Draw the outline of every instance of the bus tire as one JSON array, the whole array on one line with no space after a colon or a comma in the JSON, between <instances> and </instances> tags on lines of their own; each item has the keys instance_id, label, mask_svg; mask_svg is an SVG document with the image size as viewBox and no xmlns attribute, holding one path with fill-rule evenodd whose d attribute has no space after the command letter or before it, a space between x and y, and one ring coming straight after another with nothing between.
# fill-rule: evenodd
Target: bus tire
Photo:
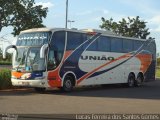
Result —
<instances>
[{"instance_id":1,"label":"bus tire","mask_svg":"<svg viewBox=\"0 0 160 120\"><path fill-rule=\"evenodd\" d=\"M64 79L62 90L62 91L67 92L71 92L73 88L73 78L70 76L66 76Z\"/></svg>"},{"instance_id":2,"label":"bus tire","mask_svg":"<svg viewBox=\"0 0 160 120\"><path fill-rule=\"evenodd\" d=\"M128 81L127 86L130 87L134 87L135 85L135 76L132 74L131 73L128 77Z\"/></svg>"},{"instance_id":3,"label":"bus tire","mask_svg":"<svg viewBox=\"0 0 160 120\"><path fill-rule=\"evenodd\" d=\"M143 76L140 74L138 74L137 79L135 81L135 86L138 87L142 85L143 81Z\"/></svg>"},{"instance_id":4,"label":"bus tire","mask_svg":"<svg viewBox=\"0 0 160 120\"><path fill-rule=\"evenodd\" d=\"M40 88L36 87L38 88L34 88L35 91L40 93L45 92L46 88Z\"/></svg>"}]
</instances>

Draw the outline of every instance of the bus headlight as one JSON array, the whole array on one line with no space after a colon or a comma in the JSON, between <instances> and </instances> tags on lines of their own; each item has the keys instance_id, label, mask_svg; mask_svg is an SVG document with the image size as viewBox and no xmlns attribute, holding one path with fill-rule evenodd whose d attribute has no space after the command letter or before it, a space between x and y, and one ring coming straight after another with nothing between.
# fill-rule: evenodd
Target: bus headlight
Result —
<instances>
[{"instance_id":1,"label":"bus headlight","mask_svg":"<svg viewBox=\"0 0 160 120\"><path fill-rule=\"evenodd\" d=\"M12 75L11 78L16 79L17 79L17 77Z\"/></svg>"},{"instance_id":2,"label":"bus headlight","mask_svg":"<svg viewBox=\"0 0 160 120\"><path fill-rule=\"evenodd\" d=\"M20 79L27 79L31 77L31 73L26 73L20 77L22 78Z\"/></svg>"}]
</instances>

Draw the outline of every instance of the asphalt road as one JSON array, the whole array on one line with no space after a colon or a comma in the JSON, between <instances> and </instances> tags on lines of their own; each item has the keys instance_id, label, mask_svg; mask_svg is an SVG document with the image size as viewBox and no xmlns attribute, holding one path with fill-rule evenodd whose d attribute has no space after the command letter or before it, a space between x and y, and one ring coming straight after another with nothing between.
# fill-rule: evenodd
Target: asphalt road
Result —
<instances>
[{"instance_id":1,"label":"asphalt road","mask_svg":"<svg viewBox=\"0 0 160 120\"><path fill-rule=\"evenodd\" d=\"M98 114L99 113L133 113L160 113L160 80L156 80L158 81L147 83L146 83L142 86L138 88L127 88L123 86L117 85L109 85L104 87L96 86L94 87L76 88L73 92L69 93L64 93L59 90L49 90L42 94L38 93L31 89L26 90L10 91L0 91L0 113L4 113L25 114L75 114L94 113Z\"/></svg>"}]
</instances>

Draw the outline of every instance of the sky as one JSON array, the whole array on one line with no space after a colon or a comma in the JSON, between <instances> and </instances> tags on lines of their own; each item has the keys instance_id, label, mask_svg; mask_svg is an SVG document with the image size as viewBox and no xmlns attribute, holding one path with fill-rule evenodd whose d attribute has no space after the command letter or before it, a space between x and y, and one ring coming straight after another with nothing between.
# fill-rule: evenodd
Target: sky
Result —
<instances>
[{"instance_id":1,"label":"sky","mask_svg":"<svg viewBox=\"0 0 160 120\"><path fill-rule=\"evenodd\" d=\"M69 4L68 19L75 22L69 23L68 22L68 27L71 28L75 28L82 29L89 28L100 29L99 26L102 22L101 21L101 17L103 17L110 20L111 16L115 21L119 21L123 18L140 16L141 20L143 20L148 23L147 24L147 28L151 29L149 31L151 32L150 37L154 37L156 39L157 47L157 52L160 52L160 4L160 0L69 0ZM43 5L44 7L48 7L48 12L47 17L43 20L43 24L50 28L56 27L60 27L61 28L65 27L65 10L66 0L35 0L37 6L38 5ZM17 38L11 38L13 37L9 34L13 31L11 31L11 27L10 27L2 29L0 36L7 35L3 38L15 40ZM9 43L5 43L6 46Z\"/></svg>"}]
</instances>

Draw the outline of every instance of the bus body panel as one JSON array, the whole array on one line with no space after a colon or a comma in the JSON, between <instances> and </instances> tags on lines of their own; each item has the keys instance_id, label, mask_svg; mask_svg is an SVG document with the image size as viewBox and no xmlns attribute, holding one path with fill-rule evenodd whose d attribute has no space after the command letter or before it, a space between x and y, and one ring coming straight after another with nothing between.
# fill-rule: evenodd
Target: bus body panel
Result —
<instances>
[{"instance_id":1,"label":"bus body panel","mask_svg":"<svg viewBox=\"0 0 160 120\"><path fill-rule=\"evenodd\" d=\"M156 52L156 48L155 41L144 40L124 37L104 34L96 33L92 38L88 39L85 38L83 42L81 43L75 48L71 50L67 50L68 42L69 40L64 43L66 47L65 47L62 59L58 66L52 70L48 70L45 72L32 72L32 73L12 71L12 82L14 86L18 86L41 87L62 87L64 79L68 74L72 74L75 79L76 86L81 85L94 85L105 84L124 83L128 83L128 77L130 73L134 73L136 79L139 73L141 73L144 75L144 81L155 81ZM90 46L91 46L101 38L102 36L105 37L121 39L122 41L128 39L132 39L129 41L139 41L143 42L142 46L134 50L127 52L112 52L104 51L96 50L98 51L92 50L88 50ZM88 33L80 31L74 30L66 30L69 32L71 31L80 34L86 34ZM53 36L55 31L65 31L60 29L56 29L51 32L53 33L51 37ZM46 55L46 60L48 60L48 52ZM46 65L49 63L46 61ZM51 47L53 45L48 45ZM49 47L48 51L51 49ZM26 32L22 32L23 34ZM29 79L26 78L29 77Z\"/></svg>"},{"instance_id":2,"label":"bus body panel","mask_svg":"<svg viewBox=\"0 0 160 120\"><path fill-rule=\"evenodd\" d=\"M91 78L86 79L81 82L80 85L85 85L85 84L89 85L90 84L89 81L92 81L91 84L93 83L96 84L104 84L121 83L125 83L127 82L129 73L131 73L131 72L135 73L135 76L137 76L139 72L145 73L145 72L148 68L151 63L151 60L150 60L146 62L145 61L146 58L151 59L150 56L151 55L145 55L145 58L144 55L139 55L138 54L139 58L136 57L134 57L121 65L116 67L113 69L104 73ZM81 62L79 66L83 71L90 72L92 70L97 68L97 67L101 66L106 63L104 62L97 62L99 61L90 62L90 64L86 62L83 61L85 60L80 60ZM122 59L107 65L103 67L97 71L95 71L95 73L98 72L108 69L109 69L119 64L128 58L128 57ZM116 53L108 53L109 57L110 55L111 54L116 60L118 54ZM122 55L124 54L119 54L119 58ZM144 59L138 59L140 58L143 58L144 56ZM91 53L89 52L90 54L88 55L91 55ZM88 64L83 64L86 63ZM87 81L89 82L86 82Z\"/></svg>"}]
</instances>

